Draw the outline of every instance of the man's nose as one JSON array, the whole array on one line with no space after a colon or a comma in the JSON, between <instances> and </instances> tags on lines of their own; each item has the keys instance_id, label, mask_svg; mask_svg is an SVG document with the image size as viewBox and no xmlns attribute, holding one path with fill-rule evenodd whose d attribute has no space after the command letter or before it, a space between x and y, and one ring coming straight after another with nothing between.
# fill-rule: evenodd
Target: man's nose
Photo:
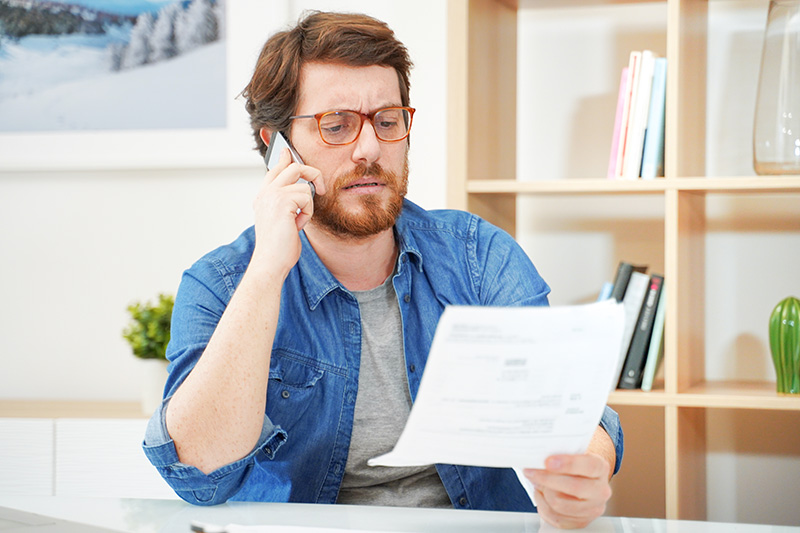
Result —
<instances>
[{"instance_id":1,"label":"man's nose","mask_svg":"<svg viewBox=\"0 0 800 533\"><path fill-rule=\"evenodd\" d=\"M355 147L352 158L356 162L361 162L369 165L373 163L379 158L381 149L380 144L371 121L365 119L362 124L362 128L358 138L355 143Z\"/></svg>"}]
</instances>

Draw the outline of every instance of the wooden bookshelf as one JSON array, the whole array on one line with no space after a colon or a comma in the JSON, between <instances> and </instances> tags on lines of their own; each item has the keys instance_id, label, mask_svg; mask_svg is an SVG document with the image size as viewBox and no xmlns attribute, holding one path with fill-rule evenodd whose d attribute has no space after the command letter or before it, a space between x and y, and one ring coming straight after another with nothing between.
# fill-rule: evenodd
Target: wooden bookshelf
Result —
<instances>
[{"instance_id":1,"label":"wooden bookshelf","mask_svg":"<svg viewBox=\"0 0 800 533\"><path fill-rule=\"evenodd\" d=\"M665 151L665 179L618 181L605 179L606 168L598 165L597 174L556 180L544 175L518 175L516 167L517 141L517 18L521 9L595 9L600 5L651 3L646 1L597 0L522 2L491 0L448 1L448 203L451 208L470 210L519 237L518 198L557 197L586 201L641 196L654 197L664 205L658 224L663 224L663 262L667 299L663 380L651 391L614 391L608 403L649 420L663 420L663 437L656 431L657 441L636 425L626 426L626 454L637 452L629 447L628 441L651 445L664 466L652 465L657 474L663 467L663 483L653 487L652 479L661 480L661 475L638 477L628 485L623 479L615 492L641 493L640 507L624 509L627 516L654 516L661 513L647 505L649 499L663 499L662 512L667 518L705 520L707 513L707 415L714 410L757 411L762 420L800 413L800 397L778 396L773 382L707 381L705 368L706 312L706 239L709 229L708 200L719 196L755 199L779 195L796 196L800 202L800 176L763 177L743 176L706 177L706 80L708 1L667 0L664 49L668 60ZM790 221L787 232L800 233L800 223ZM800 460L800 449L792 453Z\"/></svg>"},{"instance_id":2,"label":"wooden bookshelf","mask_svg":"<svg viewBox=\"0 0 800 533\"><path fill-rule=\"evenodd\" d=\"M745 194L766 193L783 193L800 191L800 177L790 177L741 178L737 177L715 178L706 178L690 177L672 180L663 179L630 181L624 180L606 180L594 178L559 180L520 181L508 179L476 179L468 180L465 186L466 193L470 195L481 194L569 194L573 195L588 194L604 194L608 195L627 194L663 194L667 191L686 192L692 191L710 194L719 193Z\"/></svg>"},{"instance_id":3,"label":"wooden bookshelf","mask_svg":"<svg viewBox=\"0 0 800 533\"><path fill-rule=\"evenodd\" d=\"M0 400L0 418L106 418L111 419L148 418L148 416L142 413L141 404L137 402L61 400Z\"/></svg>"},{"instance_id":4,"label":"wooden bookshelf","mask_svg":"<svg viewBox=\"0 0 800 533\"><path fill-rule=\"evenodd\" d=\"M725 382L704 382L680 393L666 393L663 388L645 392L633 390L616 390L609 395L609 403L614 405L695 407L702 408L749 409L793 411L800 411L800 403L797 398L789 395L776 395L775 384L770 382L755 382L727 381Z\"/></svg>"}]
</instances>

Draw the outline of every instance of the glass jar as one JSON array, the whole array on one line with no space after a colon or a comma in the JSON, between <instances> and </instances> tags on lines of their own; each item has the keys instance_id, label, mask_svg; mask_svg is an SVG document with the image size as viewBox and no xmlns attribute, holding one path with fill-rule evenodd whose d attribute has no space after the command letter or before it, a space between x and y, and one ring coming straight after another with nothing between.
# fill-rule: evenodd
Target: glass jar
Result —
<instances>
[{"instance_id":1,"label":"glass jar","mask_svg":"<svg viewBox=\"0 0 800 533\"><path fill-rule=\"evenodd\" d=\"M754 169L758 175L800 174L800 0L770 0L762 56L755 113L753 141L754 147Z\"/></svg>"}]
</instances>

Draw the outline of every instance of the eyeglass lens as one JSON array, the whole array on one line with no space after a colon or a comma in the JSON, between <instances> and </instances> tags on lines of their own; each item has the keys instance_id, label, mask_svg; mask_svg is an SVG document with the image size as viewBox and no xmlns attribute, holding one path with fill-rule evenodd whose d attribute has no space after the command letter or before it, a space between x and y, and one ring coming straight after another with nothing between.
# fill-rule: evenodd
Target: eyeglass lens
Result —
<instances>
[{"instance_id":1,"label":"eyeglass lens","mask_svg":"<svg viewBox=\"0 0 800 533\"><path fill-rule=\"evenodd\" d=\"M352 111L335 111L324 114L319 120L319 130L324 141L330 144L347 144L354 141L360 133L362 124L362 115ZM401 108L388 108L376 112L371 121L378 139L385 141L394 141L402 139L409 131L410 117L408 110Z\"/></svg>"}]
</instances>

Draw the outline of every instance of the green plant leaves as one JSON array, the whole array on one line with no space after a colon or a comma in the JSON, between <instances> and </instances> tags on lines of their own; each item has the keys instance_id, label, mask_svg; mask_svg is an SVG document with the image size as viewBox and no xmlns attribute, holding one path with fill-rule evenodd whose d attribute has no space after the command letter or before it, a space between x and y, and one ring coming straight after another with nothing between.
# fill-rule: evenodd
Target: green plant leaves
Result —
<instances>
[{"instance_id":1,"label":"green plant leaves","mask_svg":"<svg viewBox=\"0 0 800 533\"><path fill-rule=\"evenodd\" d=\"M144 359L166 359L166 350L170 337L170 331L171 317L174 304L174 296L159 293L157 303L145 302L137 302L126 307L132 319L124 329L122 335L129 343L135 356Z\"/></svg>"}]
</instances>

